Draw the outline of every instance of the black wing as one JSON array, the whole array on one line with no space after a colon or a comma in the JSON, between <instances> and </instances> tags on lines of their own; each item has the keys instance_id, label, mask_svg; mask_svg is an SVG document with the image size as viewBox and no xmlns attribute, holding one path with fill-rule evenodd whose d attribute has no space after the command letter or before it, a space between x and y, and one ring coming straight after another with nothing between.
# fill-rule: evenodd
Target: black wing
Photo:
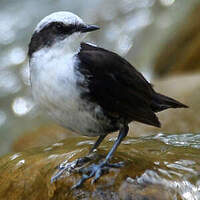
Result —
<instances>
[{"instance_id":1,"label":"black wing","mask_svg":"<svg viewBox=\"0 0 200 200\"><path fill-rule=\"evenodd\" d=\"M91 98L89 99L99 104L105 111L110 113L117 114L121 117L129 121L133 120L155 126L160 127L160 123L153 110L152 109L152 101L154 93L155 93L150 83L144 78L142 74L138 72L135 68L124 59L118 55L114 53L98 47L92 46L83 42L81 45L81 49L78 55L81 62L78 69L86 78L86 84L89 89L89 94L86 96Z\"/></svg>"}]
</instances>

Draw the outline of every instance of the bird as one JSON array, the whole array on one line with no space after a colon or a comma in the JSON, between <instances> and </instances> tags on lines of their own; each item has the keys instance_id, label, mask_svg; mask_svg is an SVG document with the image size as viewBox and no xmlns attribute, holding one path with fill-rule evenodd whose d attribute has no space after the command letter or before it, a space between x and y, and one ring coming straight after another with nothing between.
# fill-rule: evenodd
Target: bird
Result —
<instances>
[{"instance_id":1,"label":"bird","mask_svg":"<svg viewBox=\"0 0 200 200\"><path fill-rule=\"evenodd\" d=\"M127 136L129 129L129 123L134 121L157 127L161 127L161 123L155 113L171 108L187 108L188 106L160 93L156 92L151 83L146 80L142 74L138 71L126 60L116 53L89 43L84 42L85 36L90 32L100 30L99 26L85 23L81 18L72 12L64 11L61 11L52 13L41 20L38 24L33 32L28 49L31 88L33 97L36 102L55 122L68 129L84 136L94 137L98 136L98 139L91 149L89 154L93 152L101 143L107 135L118 130L119 134L111 149L105 159L82 170L83 174L81 178L72 188L78 188L88 179L92 178L92 182L96 182L105 171L113 167L121 167L124 163L110 163L111 158L123 139ZM58 179L61 175L69 166L64 163L60 163L59 172L50 179L53 182ZM90 157L77 159L75 165L79 165L86 162ZM84 170L88 173L83 172Z\"/></svg>"}]
</instances>

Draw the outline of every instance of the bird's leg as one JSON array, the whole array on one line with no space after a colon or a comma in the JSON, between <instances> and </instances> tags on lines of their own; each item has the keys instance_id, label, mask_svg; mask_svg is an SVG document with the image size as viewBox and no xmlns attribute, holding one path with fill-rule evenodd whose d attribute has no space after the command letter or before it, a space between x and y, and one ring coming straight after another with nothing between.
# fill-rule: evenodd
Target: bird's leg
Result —
<instances>
[{"instance_id":1,"label":"bird's leg","mask_svg":"<svg viewBox=\"0 0 200 200\"><path fill-rule=\"evenodd\" d=\"M99 136L99 137L95 143L90 150L88 155L84 157L79 158L75 160L76 164L77 165L73 167L75 168L76 167L79 167L93 159L94 155L92 155L93 151L98 148L98 147L104 139L106 136L106 134L104 135ZM65 166L62 165L62 162L59 167L59 169L61 169Z\"/></svg>"},{"instance_id":2,"label":"bird's leg","mask_svg":"<svg viewBox=\"0 0 200 200\"><path fill-rule=\"evenodd\" d=\"M111 164L109 162L110 159L117 148L121 142L126 136L128 132L129 129L128 126L123 126L125 127L121 128L117 139L114 144L110 151L107 155L104 161L102 161L98 164L92 164L91 166L84 168L80 169L80 173L82 173L83 174L81 179L79 180L77 184L76 184L71 188L77 188L81 186L86 180L92 177L94 177L92 181L92 183L96 182L100 177L103 174L108 172L109 170L109 168L118 168L123 166L123 164L122 162Z\"/></svg>"},{"instance_id":3,"label":"bird's leg","mask_svg":"<svg viewBox=\"0 0 200 200\"><path fill-rule=\"evenodd\" d=\"M63 162L58 166L58 170L60 170L51 178L51 182L53 182L59 178L64 172L68 172L69 173L75 169L77 167L79 167L92 160L95 156L96 155L92 154L95 149L98 148L98 147L106 136L106 133L105 135L101 135L90 150L88 155L84 157L79 158L71 162L68 162L68 160Z\"/></svg>"},{"instance_id":4,"label":"bird's leg","mask_svg":"<svg viewBox=\"0 0 200 200\"><path fill-rule=\"evenodd\" d=\"M97 140L91 149L90 148L89 154L93 152L94 150L98 148L98 146L99 146L106 136L106 134L104 135L99 136L98 140Z\"/></svg>"}]
</instances>

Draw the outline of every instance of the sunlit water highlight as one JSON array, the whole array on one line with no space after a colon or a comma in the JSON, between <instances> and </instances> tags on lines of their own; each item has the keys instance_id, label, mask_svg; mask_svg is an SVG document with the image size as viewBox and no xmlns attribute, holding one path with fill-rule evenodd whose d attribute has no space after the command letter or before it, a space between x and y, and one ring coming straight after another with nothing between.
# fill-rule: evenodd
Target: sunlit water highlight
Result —
<instances>
[{"instance_id":1,"label":"sunlit water highlight","mask_svg":"<svg viewBox=\"0 0 200 200\"><path fill-rule=\"evenodd\" d=\"M167 191L170 196L170 200L200 200L200 159L199 155L200 151L200 134L182 134L178 135L174 134L165 134L161 133L153 136L137 138L127 137L123 143L120 146L114 156L112 162L116 162L121 161L125 162L125 166L102 177L101 178L104 182L103 186L101 181L98 183L101 188L105 187L114 193L112 185L115 185L115 192L122 187L123 184L129 184L128 188L133 188L140 186L140 190L150 187L152 188L159 186L160 190ZM4 182L0 187L0 191L12 180L12 176L18 177L18 173L20 173L20 179L17 180L19 184L25 180L35 188L38 183L42 182L48 185L51 177L56 171L55 166L65 160L64 165L71 163L77 158L86 155L87 155L88 150L92 145L94 140L87 139L82 137L72 137L46 147L42 147L19 153L16 153L0 159L0 173ZM99 156L96 161L95 159L89 163L96 163L100 158L105 157L106 154L111 147L115 138L111 138L102 144L99 149L99 150L94 153ZM61 181L61 185L65 183L71 185L75 180L74 173L67 171L62 177L58 183ZM25 179L29 177L32 176L36 178L37 182L32 182L36 179ZM32 169L31 174L27 174L30 168ZM3 176L7 176L7 179L4 180ZM184 143L178 142L176 141L184 141ZM62 194L62 189L58 191ZM38 174L39 170L42 174ZM38 190L39 193L43 191Z\"/></svg>"}]
</instances>

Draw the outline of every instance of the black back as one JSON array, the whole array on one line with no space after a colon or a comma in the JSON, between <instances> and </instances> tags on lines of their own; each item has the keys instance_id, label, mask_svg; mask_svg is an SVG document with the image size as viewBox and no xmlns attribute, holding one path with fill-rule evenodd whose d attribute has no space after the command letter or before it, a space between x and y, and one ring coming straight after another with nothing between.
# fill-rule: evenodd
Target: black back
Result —
<instances>
[{"instance_id":1,"label":"black back","mask_svg":"<svg viewBox=\"0 0 200 200\"><path fill-rule=\"evenodd\" d=\"M92 46L82 42L80 51L78 55L81 62L78 69L86 77L85 86L83 84L82 87L89 87L89 92L83 94L83 98L87 98L92 101L100 105L103 109L105 113L110 113L110 115L122 118L129 122L133 120L155 126L160 127L160 123L154 112L151 107L154 91L151 84L131 65L124 59L118 55L114 53L98 47Z\"/></svg>"},{"instance_id":2,"label":"black back","mask_svg":"<svg viewBox=\"0 0 200 200\"><path fill-rule=\"evenodd\" d=\"M82 94L82 98L86 98L90 101L97 103L103 108L104 113L112 119L123 119L127 123L132 121L136 121L155 126L160 127L161 125L155 113L170 108L187 108L189 107L167 96L155 92L151 84L145 79L141 73L136 70L133 66L124 59L115 53L109 51L86 43L82 43L78 57L81 61L78 67L78 71L84 75L86 79L84 83L81 83L81 87L89 88L89 91Z\"/></svg>"}]
</instances>

